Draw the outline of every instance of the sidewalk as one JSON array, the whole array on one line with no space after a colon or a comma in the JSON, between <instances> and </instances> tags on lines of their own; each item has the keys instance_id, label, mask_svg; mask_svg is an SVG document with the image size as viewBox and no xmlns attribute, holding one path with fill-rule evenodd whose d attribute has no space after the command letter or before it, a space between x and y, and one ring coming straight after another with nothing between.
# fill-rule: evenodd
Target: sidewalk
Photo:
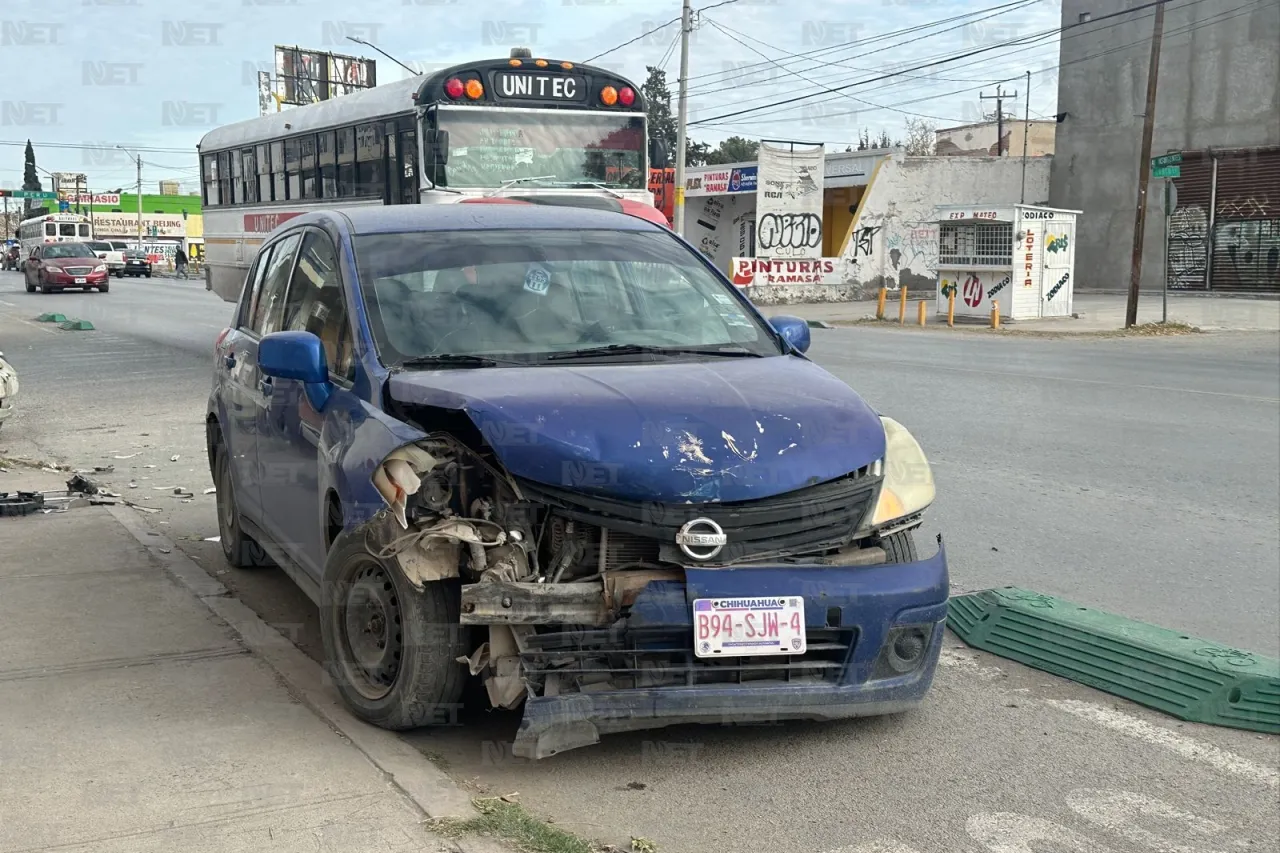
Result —
<instances>
[{"instance_id":1,"label":"sidewalk","mask_svg":"<svg viewBox=\"0 0 1280 853\"><path fill-rule=\"evenodd\" d=\"M0 518L0 817L0 852L56 849L69 852L164 853L171 851L441 851L461 848L425 831L421 791L406 790L422 775L418 767L373 760L386 733L363 726L353 731L320 716L292 673L258 653L261 647L289 644L259 621L265 636L250 637L214 613L234 614L238 604L196 566L179 584L160 556L173 544L145 530L123 507L91 507L44 515ZM57 476L35 472L16 477L0 474L0 491L60 488Z\"/></svg>"},{"instance_id":2,"label":"sidewalk","mask_svg":"<svg viewBox=\"0 0 1280 853\"><path fill-rule=\"evenodd\" d=\"M1280 300L1171 295L1169 299L1168 320L1201 328L1205 331L1280 331ZM1121 294L1076 294L1072 307L1080 318L1058 318L1008 323L1012 329L1064 333L1092 333L1118 330L1124 327L1126 297ZM876 317L876 300L836 303L809 303L759 306L765 315L790 314L808 320L844 325ZM1156 323L1162 319L1161 296L1144 292L1139 300L1138 323ZM897 293L890 293L885 315L896 321L898 310ZM908 292L907 325L915 324L917 316L916 300ZM938 320L929 305L928 325L938 325ZM926 301L933 302L932 293L928 293Z\"/></svg>"}]
</instances>

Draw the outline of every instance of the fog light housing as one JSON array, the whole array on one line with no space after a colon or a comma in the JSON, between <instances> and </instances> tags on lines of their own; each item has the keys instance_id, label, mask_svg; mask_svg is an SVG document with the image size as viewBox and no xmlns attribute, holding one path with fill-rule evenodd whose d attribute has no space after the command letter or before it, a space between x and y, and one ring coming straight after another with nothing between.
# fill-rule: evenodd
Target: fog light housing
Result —
<instances>
[{"instance_id":1,"label":"fog light housing","mask_svg":"<svg viewBox=\"0 0 1280 853\"><path fill-rule=\"evenodd\" d=\"M907 675L919 669L926 660L934 628L933 624L912 624L894 626L887 635L875 667L874 678L887 678Z\"/></svg>"}]
</instances>

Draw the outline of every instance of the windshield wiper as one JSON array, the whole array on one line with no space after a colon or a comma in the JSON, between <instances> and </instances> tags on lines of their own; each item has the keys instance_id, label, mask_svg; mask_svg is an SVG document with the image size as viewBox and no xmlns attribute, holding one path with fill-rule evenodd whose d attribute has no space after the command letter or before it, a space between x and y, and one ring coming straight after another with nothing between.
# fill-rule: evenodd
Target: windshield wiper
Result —
<instances>
[{"instance_id":1,"label":"windshield wiper","mask_svg":"<svg viewBox=\"0 0 1280 853\"><path fill-rule=\"evenodd\" d=\"M554 353L546 356L546 360L562 360L576 358L587 358L597 356L640 354L683 355L703 355L725 357L764 357L760 354L741 347L731 346L709 347L666 347L638 344L613 344L604 346L591 347Z\"/></svg>"},{"instance_id":2,"label":"windshield wiper","mask_svg":"<svg viewBox=\"0 0 1280 853\"><path fill-rule=\"evenodd\" d=\"M468 354L457 354L444 353L407 358L395 366L403 368L408 367L490 367L505 364L511 365L516 364L523 365L525 362Z\"/></svg>"},{"instance_id":3,"label":"windshield wiper","mask_svg":"<svg viewBox=\"0 0 1280 853\"><path fill-rule=\"evenodd\" d=\"M554 181L557 176L551 175L549 176L536 176L516 178L503 181L499 187L485 194L485 197L493 197L508 189L520 184L542 181Z\"/></svg>"}]
</instances>

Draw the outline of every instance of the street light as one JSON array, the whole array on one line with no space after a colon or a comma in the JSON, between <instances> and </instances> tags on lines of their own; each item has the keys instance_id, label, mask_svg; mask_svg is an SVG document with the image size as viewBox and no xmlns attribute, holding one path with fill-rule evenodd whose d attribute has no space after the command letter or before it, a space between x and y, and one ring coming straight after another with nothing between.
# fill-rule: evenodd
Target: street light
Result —
<instances>
[{"instance_id":1,"label":"street light","mask_svg":"<svg viewBox=\"0 0 1280 853\"><path fill-rule=\"evenodd\" d=\"M142 250L142 160L140 155L120 145L114 147L132 155L136 158L137 174L136 192L137 204L137 249Z\"/></svg>"}]
</instances>

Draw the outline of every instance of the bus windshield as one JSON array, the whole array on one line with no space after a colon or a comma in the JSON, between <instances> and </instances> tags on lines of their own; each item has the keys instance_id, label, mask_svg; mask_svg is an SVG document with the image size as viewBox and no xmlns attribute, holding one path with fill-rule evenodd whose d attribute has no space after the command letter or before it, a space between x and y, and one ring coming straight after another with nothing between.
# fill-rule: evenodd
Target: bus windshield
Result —
<instances>
[{"instance_id":1,"label":"bus windshield","mask_svg":"<svg viewBox=\"0 0 1280 853\"><path fill-rule=\"evenodd\" d=\"M520 111L479 107L441 107L438 112L438 128L450 133L448 165L439 170L440 185L457 189L497 188L514 179L543 178L533 185L564 185L599 184L616 189L644 189L648 180L644 172L645 132L643 116L573 113L566 110Z\"/></svg>"}]
</instances>

